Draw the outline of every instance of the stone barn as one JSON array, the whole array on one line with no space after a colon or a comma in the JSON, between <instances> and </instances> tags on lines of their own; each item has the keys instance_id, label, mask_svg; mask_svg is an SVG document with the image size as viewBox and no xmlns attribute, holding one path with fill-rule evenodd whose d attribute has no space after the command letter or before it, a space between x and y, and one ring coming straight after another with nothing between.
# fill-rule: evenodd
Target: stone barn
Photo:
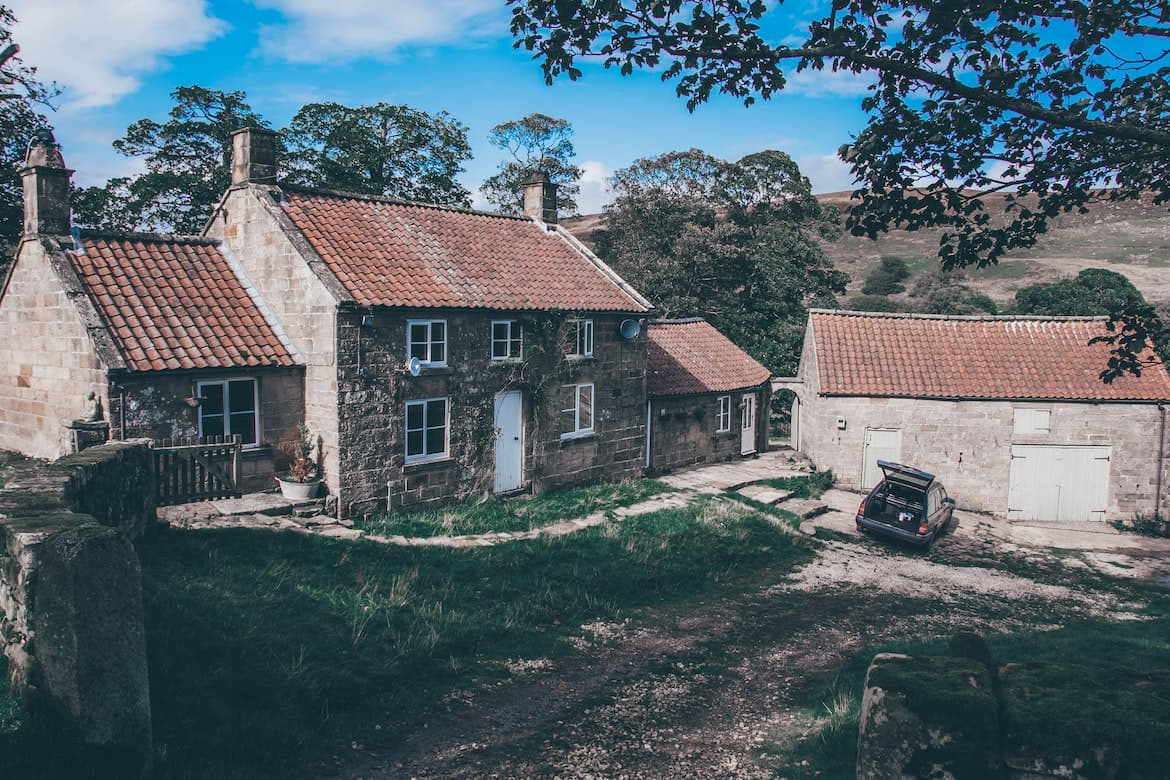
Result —
<instances>
[{"instance_id":1,"label":"stone barn","mask_svg":"<svg viewBox=\"0 0 1170 780\"><path fill-rule=\"evenodd\" d=\"M703 319L652 320L649 325L649 374L647 396L647 469L653 472L664 472L681 466L750 456L766 450L770 393L770 372Z\"/></svg>"},{"instance_id":2,"label":"stone barn","mask_svg":"<svg viewBox=\"0 0 1170 780\"><path fill-rule=\"evenodd\" d=\"M1164 513L1167 489L1165 404L1170 398L1170 376L1157 361L1138 377L1126 376L1106 385L1099 377L1109 358L1108 345L1088 343L1107 332L1105 318L965 317L813 310L809 317L797 378L776 380L774 388L793 389L793 443L823 469L831 469L842 487L862 490L880 480L877 459L897 461L938 475L960 507L1017 519L1076 522L1108 520Z\"/></svg>"}]
</instances>

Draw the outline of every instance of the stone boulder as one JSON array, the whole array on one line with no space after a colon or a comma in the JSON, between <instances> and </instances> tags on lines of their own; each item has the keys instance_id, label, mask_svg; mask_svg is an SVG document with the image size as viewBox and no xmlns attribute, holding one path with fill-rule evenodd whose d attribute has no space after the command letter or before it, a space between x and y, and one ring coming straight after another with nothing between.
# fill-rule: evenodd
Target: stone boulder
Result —
<instances>
[{"instance_id":1,"label":"stone boulder","mask_svg":"<svg viewBox=\"0 0 1170 780\"><path fill-rule=\"evenodd\" d=\"M873 658L867 672L859 723L857 775L858 780L891 780L895 778L990 778L1003 777L996 698L989 669L976 659L948 657L924 657L881 653Z\"/></svg>"}]
</instances>

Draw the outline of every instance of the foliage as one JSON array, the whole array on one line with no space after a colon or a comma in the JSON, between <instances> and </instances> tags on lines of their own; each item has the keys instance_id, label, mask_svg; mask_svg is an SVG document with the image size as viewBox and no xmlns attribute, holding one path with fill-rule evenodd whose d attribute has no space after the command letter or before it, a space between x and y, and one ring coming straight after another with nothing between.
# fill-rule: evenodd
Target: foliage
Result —
<instances>
[{"instance_id":1,"label":"foliage","mask_svg":"<svg viewBox=\"0 0 1170 780\"><path fill-rule=\"evenodd\" d=\"M784 477L765 480L762 484L782 490L791 491L796 498L809 499L819 498L825 491L832 488L835 480L832 470L813 472L807 476L797 477Z\"/></svg>"},{"instance_id":2,"label":"foliage","mask_svg":"<svg viewBox=\"0 0 1170 780\"><path fill-rule=\"evenodd\" d=\"M998 306L990 297L973 289L962 282L965 278L959 271L937 271L920 276L910 292L915 299L915 310L922 313L952 315L998 314Z\"/></svg>"},{"instance_id":3,"label":"foliage","mask_svg":"<svg viewBox=\"0 0 1170 780\"><path fill-rule=\"evenodd\" d=\"M1170 535L1170 523L1156 515L1147 515L1138 512L1132 519L1118 519L1110 522L1111 526L1120 531L1134 533L1145 536L1160 537Z\"/></svg>"},{"instance_id":4,"label":"foliage","mask_svg":"<svg viewBox=\"0 0 1170 780\"><path fill-rule=\"evenodd\" d=\"M1033 245L1054 217L1097 202L1132 200L1149 191L1159 205L1170 201L1170 169L1163 164L1170 147L1170 12L1161 0L1004 0L992 3L942 3L931 0L834 0L828 12L795 37L781 18L781 4L750 0L683 1L627 0L587 3L562 0L510 0L515 45L533 52L550 82L558 76L581 77L578 58L596 56L628 76L636 68L660 69L692 109L718 91L751 102L782 90L793 72L822 69L868 79L872 87L863 104L869 123L841 153L862 185L847 224L855 235L875 236L893 226L946 228L938 246L944 267L992 263L1010 250ZM1105 379L1142 368L1138 354L1149 335L1148 310L1127 311L1113 345L1117 355L1104 375ZM1002 219L992 219L981 198L987 191L1003 192L1007 207Z\"/></svg>"},{"instance_id":5,"label":"foliage","mask_svg":"<svg viewBox=\"0 0 1170 780\"><path fill-rule=\"evenodd\" d=\"M638 289L645 290L663 317L701 316L775 373L791 373L796 367L808 304L833 305L835 293L843 292L848 278L833 268L817 240L835 238L839 231L836 211L819 203L793 160L780 151L762 151L730 164L695 149L638 160L611 179L618 198L607 209L606 229L597 234L599 254Z\"/></svg>"},{"instance_id":6,"label":"foliage","mask_svg":"<svg viewBox=\"0 0 1170 780\"><path fill-rule=\"evenodd\" d=\"M284 442L280 445L281 452L289 458L289 471L287 479L300 483L305 483L317 478L320 465L313 459L313 454L316 444L308 427L303 423L298 423L297 430L297 437Z\"/></svg>"},{"instance_id":7,"label":"foliage","mask_svg":"<svg viewBox=\"0 0 1170 780\"><path fill-rule=\"evenodd\" d=\"M471 156L466 127L444 111L435 115L403 105L380 103L370 106L349 107L329 102L307 104L298 111L283 134L288 150L288 168L285 178L289 183L395 197L429 203L459 206L470 206L470 193L455 179Z\"/></svg>"},{"instance_id":8,"label":"foliage","mask_svg":"<svg viewBox=\"0 0 1170 780\"><path fill-rule=\"evenodd\" d=\"M558 491L537 498L527 497L501 499L496 497L476 499L445 509L404 512L379 515L361 522L360 527L369 533L421 537L525 531L569 520L582 518L595 512L609 512L616 508L628 506L670 490L664 483L646 479L587 486Z\"/></svg>"},{"instance_id":9,"label":"foliage","mask_svg":"<svg viewBox=\"0 0 1170 780\"><path fill-rule=\"evenodd\" d=\"M578 181L583 171L572 163L576 153L572 143L573 129L567 120L550 117L539 113L534 113L522 118L497 125L489 132L489 143L508 153L511 159L501 163L497 172L484 181L481 191L488 202L494 204L502 213L519 214L523 212L523 185L533 172L543 172L549 175L549 181L557 186L558 208L564 214L577 214Z\"/></svg>"},{"instance_id":10,"label":"foliage","mask_svg":"<svg viewBox=\"0 0 1170 780\"><path fill-rule=\"evenodd\" d=\"M890 295L905 292L905 287L903 283L910 275L910 271L905 260L899 257L883 257L877 265L870 268L867 272L861 292L866 295Z\"/></svg>"},{"instance_id":11,"label":"foliage","mask_svg":"<svg viewBox=\"0 0 1170 780\"><path fill-rule=\"evenodd\" d=\"M807 555L800 543L756 512L715 497L700 499L688 508L643 515L559 537L460 550L388 546L290 534L228 530L191 533L164 530L141 542L155 743L167 746L163 776L253 778L319 775L336 770L332 758L358 744L381 750L449 707L453 692L473 690L509 675L505 663L573 652L567 639L589 620L613 619L641 607L676 603L705 593L736 592L764 569L786 570Z\"/></svg>"},{"instance_id":12,"label":"foliage","mask_svg":"<svg viewBox=\"0 0 1170 780\"><path fill-rule=\"evenodd\" d=\"M853 295L846 301L845 306L846 310L857 311L892 313L902 311L901 305L895 300L883 295Z\"/></svg>"},{"instance_id":13,"label":"foliage","mask_svg":"<svg viewBox=\"0 0 1170 780\"><path fill-rule=\"evenodd\" d=\"M106 186L79 190L74 210L76 222L82 225L122 230L146 230L195 234L202 230L216 203L231 183L232 132L244 127L266 127L268 123L252 110L244 93L239 91L226 92L193 85L178 87L171 95L174 102L167 121L160 123L146 117L130 125L122 138L114 142L114 149L127 156L143 158L146 171L136 176L111 179Z\"/></svg>"},{"instance_id":14,"label":"foliage","mask_svg":"<svg viewBox=\"0 0 1170 780\"><path fill-rule=\"evenodd\" d=\"M1128 307L1145 306L1146 302L1140 291L1122 274L1105 269L1091 268L1081 271L1076 277L1063 279L1055 282L1035 284L1018 290L1016 294L1016 309L1019 313L1060 316L1077 316L1106 315L1118 313Z\"/></svg>"},{"instance_id":15,"label":"foliage","mask_svg":"<svg viewBox=\"0 0 1170 780\"><path fill-rule=\"evenodd\" d=\"M28 141L37 130L51 126L38 105L45 106L56 93L54 86L42 84L36 77L35 69L23 64L17 54L19 48L13 41L12 30L17 21L9 8L0 4L0 278L3 278L4 266L13 253L23 227L23 196L19 171L23 167Z\"/></svg>"}]
</instances>

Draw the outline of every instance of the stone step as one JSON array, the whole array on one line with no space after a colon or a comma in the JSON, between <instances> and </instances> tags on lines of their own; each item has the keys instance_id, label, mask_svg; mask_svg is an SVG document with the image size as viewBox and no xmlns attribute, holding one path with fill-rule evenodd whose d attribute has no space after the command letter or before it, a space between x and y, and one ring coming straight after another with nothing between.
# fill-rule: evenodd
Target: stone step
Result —
<instances>
[{"instance_id":1,"label":"stone step","mask_svg":"<svg viewBox=\"0 0 1170 780\"><path fill-rule=\"evenodd\" d=\"M828 506L822 502L810 499L789 499L781 504L779 508L792 513L802 520L806 520L821 514L829 510Z\"/></svg>"},{"instance_id":2,"label":"stone step","mask_svg":"<svg viewBox=\"0 0 1170 780\"><path fill-rule=\"evenodd\" d=\"M776 504L789 499L793 495L792 491L788 491L770 487L765 485L753 484L739 488L736 492L744 496L756 501L767 504Z\"/></svg>"},{"instance_id":3,"label":"stone step","mask_svg":"<svg viewBox=\"0 0 1170 780\"><path fill-rule=\"evenodd\" d=\"M313 518L324 514L325 503L324 499L319 499L308 502L294 504L291 508L291 514L297 518Z\"/></svg>"}]
</instances>

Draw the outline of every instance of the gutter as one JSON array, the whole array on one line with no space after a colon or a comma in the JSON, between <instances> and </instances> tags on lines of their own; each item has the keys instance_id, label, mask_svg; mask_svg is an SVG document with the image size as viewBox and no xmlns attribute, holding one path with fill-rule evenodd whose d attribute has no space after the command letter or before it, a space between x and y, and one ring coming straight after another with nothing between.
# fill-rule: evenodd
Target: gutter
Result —
<instances>
[{"instance_id":1,"label":"gutter","mask_svg":"<svg viewBox=\"0 0 1170 780\"><path fill-rule=\"evenodd\" d=\"M646 453L645 456L645 467L648 471L651 467L651 446L652 442L651 437L652 413L652 400L648 399L647 402L646 423L645 446Z\"/></svg>"},{"instance_id":2,"label":"gutter","mask_svg":"<svg viewBox=\"0 0 1170 780\"><path fill-rule=\"evenodd\" d=\"M1165 433L1166 429L1166 406L1159 402L1158 407L1160 418L1159 443L1156 473L1156 485L1154 515L1155 520L1161 520L1161 497L1163 480L1164 460Z\"/></svg>"}]
</instances>

